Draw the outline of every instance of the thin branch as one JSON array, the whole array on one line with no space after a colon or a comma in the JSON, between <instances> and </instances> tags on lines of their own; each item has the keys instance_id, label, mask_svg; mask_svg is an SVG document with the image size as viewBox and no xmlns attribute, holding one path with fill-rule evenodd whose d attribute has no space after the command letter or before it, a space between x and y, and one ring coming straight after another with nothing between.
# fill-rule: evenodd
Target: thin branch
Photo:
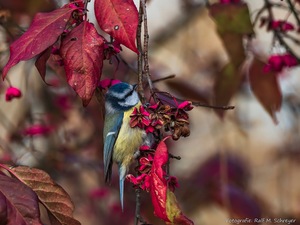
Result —
<instances>
[{"instance_id":1,"label":"thin branch","mask_svg":"<svg viewBox=\"0 0 300 225\"><path fill-rule=\"evenodd\" d=\"M235 106L221 106L209 105L198 102L192 102L192 105L200 107L204 107L209 108L221 110L231 110L235 108Z\"/></svg>"},{"instance_id":2,"label":"thin branch","mask_svg":"<svg viewBox=\"0 0 300 225\"><path fill-rule=\"evenodd\" d=\"M137 90L141 98L142 103L146 102L145 101L145 99L143 87L143 67L142 69L143 63L143 53L141 37L142 28L143 18L143 8L142 4L143 4L142 0L140 0L139 13L139 18L137 32L136 40L137 40L138 56L138 86Z\"/></svg>"},{"instance_id":3,"label":"thin branch","mask_svg":"<svg viewBox=\"0 0 300 225\"><path fill-rule=\"evenodd\" d=\"M91 0L85 0L84 5L84 12L85 18L87 21L87 16L88 8L87 10L88 4Z\"/></svg>"},{"instance_id":4,"label":"thin branch","mask_svg":"<svg viewBox=\"0 0 300 225\"><path fill-rule=\"evenodd\" d=\"M274 38L278 40L279 44L285 47L288 52L296 58L297 58L298 61L300 61L298 57L295 53L289 46L285 41L279 29L273 29ZM269 14L269 21L274 21L274 16L272 10L272 3L268 0L264 0L265 4L265 8L266 7Z\"/></svg>"},{"instance_id":5,"label":"thin branch","mask_svg":"<svg viewBox=\"0 0 300 225\"><path fill-rule=\"evenodd\" d=\"M169 158L179 160L181 160L181 156L176 156L170 153L169 154Z\"/></svg>"},{"instance_id":6,"label":"thin branch","mask_svg":"<svg viewBox=\"0 0 300 225\"><path fill-rule=\"evenodd\" d=\"M144 9L143 5L144 1L140 0L139 11L139 16L137 32L136 38L138 51L138 85L137 90L140 96L142 103L145 103L145 98L143 86L143 67L142 69L143 63L143 53L141 37L142 29L143 17ZM141 220L140 210L141 206L140 192L140 188L137 188L135 194L136 192L136 200L135 219L135 225L139 225L139 223Z\"/></svg>"},{"instance_id":7,"label":"thin branch","mask_svg":"<svg viewBox=\"0 0 300 225\"><path fill-rule=\"evenodd\" d=\"M141 192L140 188L138 188L135 190L136 196L136 203L135 218L135 225L138 225L140 220L140 209L141 205L140 198L140 192Z\"/></svg>"},{"instance_id":8,"label":"thin branch","mask_svg":"<svg viewBox=\"0 0 300 225\"><path fill-rule=\"evenodd\" d=\"M149 63L148 59L149 59L148 51L149 41L149 37L147 21L146 1L147 0L142 0L143 11L144 27L144 55L143 53L144 61L144 72L147 79L151 94L153 93L153 84L151 79L151 75L149 69Z\"/></svg>"},{"instance_id":9,"label":"thin branch","mask_svg":"<svg viewBox=\"0 0 300 225\"><path fill-rule=\"evenodd\" d=\"M296 44L300 45L300 40L294 37L287 33L285 33L284 32L283 37L289 39L295 43Z\"/></svg>"},{"instance_id":10,"label":"thin branch","mask_svg":"<svg viewBox=\"0 0 300 225\"><path fill-rule=\"evenodd\" d=\"M291 12L294 16L297 22L298 28L300 25L300 19L298 14L295 9L295 7L292 3L291 0L286 0L288 5L289 5L289 8Z\"/></svg>"},{"instance_id":11,"label":"thin branch","mask_svg":"<svg viewBox=\"0 0 300 225\"><path fill-rule=\"evenodd\" d=\"M166 80L171 79L176 77L176 75L174 74L170 74L172 75L169 75L165 77L160 78L153 80L152 79L152 83L154 83Z\"/></svg>"},{"instance_id":12,"label":"thin branch","mask_svg":"<svg viewBox=\"0 0 300 225\"><path fill-rule=\"evenodd\" d=\"M259 18L260 18L260 15L266 10L266 6L263 6L257 13L254 20L253 25L253 27L256 26L257 23Z\"/></svg>"}]
</instances>

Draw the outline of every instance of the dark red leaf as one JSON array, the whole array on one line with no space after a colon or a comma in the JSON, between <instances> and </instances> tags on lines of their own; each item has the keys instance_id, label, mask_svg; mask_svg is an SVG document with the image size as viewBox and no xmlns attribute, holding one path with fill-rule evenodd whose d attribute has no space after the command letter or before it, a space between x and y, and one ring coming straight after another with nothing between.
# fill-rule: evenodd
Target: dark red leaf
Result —
<instances>
[{"instance_id":1,"label":"dark red leaf","mask_svg":"<svg viewBox=\"0 0 300 225\"><path fill-rule=\"evenodd\" d=\"M134 4L133 0L95 0L95 15L99 25L101 29L113 37L115 40L124 45L133 51L138 53L135 43L137 29L138 23L138 12Z\"/></svg>"},{"instance_id":2,"label":"dark red leaf","mask_svg":"<svg viewBox=\"0 0 300 225\"><path fill-rule=\"evenodd\" d=\"M166 84L172 88L172 90L174 90L177 92L186 99L192 100L194 101L201 102L207 104L209 103L210 93L209 93L191 82L181 78L176 78L166 81Z\"/></svg>"},{"instance_id":3,"label":"dark red leaf","mask_svg":"<svg viewBox=\"0 0 300 225\"><path fill-rule=\"evenodd\" d=\"M227 155L225 159L222 159L222 157L219 153L204 161L204 162L196 171L193 177L194 177L193 183L200 187L207 187L211 188L213 186L218 186L222 178L222 167L226 168L227 180L228 183L237 185L238 186L244 186L248 182L249 178L249 174L246 162L241 158L236 155Z\"/></svg>"},{"instance_id":4,"label":"dark red leaf","mask_svg":"<svg viewBox=\"0 0 300 225\"><path fill-rule=\"evenodd\" d=\"M103 59L104 55L103 52L104 44L103 39L97 32L93 24L92 24L84 20L79 26L74 28L66 37L62 42L61 50L61 55L63 59L65 69L68 83L73 88L83 101L83 105L86 106L90 101L93 95L95 90L99 83L103 64Z\"/></svg>"},{"instance_id":5,"label":"dark red leaf","mask_svg":"<svg viewBox=\"0 0 300 225\"><path fill-rule=\"evenodd\" d=\"M0 224L7 225L15 225L19 224L26 225L41 225L38 201L36 194L28 187L19 181L13 178L0 174Z\"/></svg>"},{"instance_id":6,"label":"dark red leaf","mask_svg":"<svg viewBox=\"0 0 300 225\"><path fill-rule=\"evenodd\" d=\"M48 60L50 57L51 52L52 48L53 47L50 47L48 48L43 52L39 55L35 63L35 65L41 76L44 81L45 81L46 69L46 64Z\"/></svg>"},{"instance_id":7,"label":"dark red leaf","mask_svg":"<svg viewBox=\"0 0 300 225\"><path fill-rule=\"evenodd\" d=\"M39 13L35 16L31 25L27 31L18 39L10 45L10 57L8 62L3 69L3 80L8 72L10 68L17 64L19 62L23 60L28 60L38 55L44 51L56 42L58 38L63 32L68 21L72 13L76 9L72 8L64 7L66 8L61 8L48 13Z\"/></svg>"},{"instance_id":8,"label":"dark red leaf","mask_svg":"<svg viewBox=\"0 0 300 225\"><path fill-rule=\"evenodd\" d=\"M155 94L160 101L164 104L171 105L169 106L177 108L181 103L185 102L187 101L182 99L176 98L177 97L171 95L170 93L166 92L156 92Z\"/></svg>"},{"instance_id":9,"label":"dark red leaf","mask_svg":"<svg viewBox=\"0 0 300 225\"><path fill-rule=\"evenodd\" d=\"M231 214L236 218L251 218L251 223L248 224L258 224L252 219L257 218L261 218L261 211L258 204L248 193L237 187L233 185L228 185L224 187L224 190L220 189L215 190L213 197L216 202L225 207L227 207L227 210L230 210ZM225 204L228 199L228 205Z\"/></svg>"},{"instance_id":10,"label":"dark red leaf","mask_svg":"<svg viewBox=\"0 0 300 225\"><path fill-rule=\"evenodd\" d=\"M249 78L250 86L254 94L265 109L270 115L273 119L276 124L277 120L275 113L280 110L282 101L282 96L280 88L277 79L276 73L271 71L268 74L263 71L264 65L265 67L264 63L254 58L254 61L250 69L249 74Z\"/></svg>"}]
</instances>

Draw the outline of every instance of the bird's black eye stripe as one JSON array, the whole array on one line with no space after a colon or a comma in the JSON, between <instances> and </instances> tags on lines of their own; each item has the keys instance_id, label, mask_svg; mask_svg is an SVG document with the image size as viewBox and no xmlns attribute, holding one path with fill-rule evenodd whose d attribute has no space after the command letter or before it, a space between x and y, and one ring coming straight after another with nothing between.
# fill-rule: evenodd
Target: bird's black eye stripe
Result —
<instances>
[{"instance_id":1,"label":"bird's black eye stripe","mask_svg":"<svg viewBox=\"0 0 300 225\"><path fill-rule=\"evenodd\" d=\"M125 100L127 97L131 96L134 91L134 89L130 90L124 97Z\"/></svg>"}]
</instances>

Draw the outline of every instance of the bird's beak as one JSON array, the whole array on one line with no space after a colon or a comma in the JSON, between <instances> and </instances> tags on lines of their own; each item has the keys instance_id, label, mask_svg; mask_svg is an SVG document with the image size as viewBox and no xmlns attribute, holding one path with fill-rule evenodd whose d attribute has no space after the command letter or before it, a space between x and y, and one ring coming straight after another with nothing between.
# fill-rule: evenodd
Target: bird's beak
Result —
<instances>
[{"instance_id":1,"label":"bird's beak","mask_svg":"<svg viewBox=\"0 0 300 225\"><path fill-rule=\"evenodd\" d=\"M134 84L132 85L134 90L136 90L138 86L138 84Z\"/></svg>"}]
</instances>

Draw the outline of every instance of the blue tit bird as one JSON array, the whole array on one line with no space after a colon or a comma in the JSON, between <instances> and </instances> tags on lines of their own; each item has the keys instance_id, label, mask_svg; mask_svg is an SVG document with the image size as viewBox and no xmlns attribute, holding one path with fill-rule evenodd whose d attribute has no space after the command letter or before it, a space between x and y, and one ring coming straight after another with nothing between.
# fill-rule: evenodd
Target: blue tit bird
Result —
<instances>
[{"instance_id":1,"label":"blue tit bird","mask_svg":"<svg viewBox=\"0 0 300 225\"><path fill-rule=\"evenodd\" d=\"M112 173L112 166L114 161L118 165L119 173L120 198L122 210L123 210L124 181L130 165L135 153L143 143L146 135L142 129L138 128L130 128L130 117L135 107L139 107L141 103L139 99L138 94L135 89L135 85L131 85L123 82L114 85L109 88L105 96L105 111L106 109L104 125L104 158L103 156L104 164L104 173L106 182L110 182Z\"/></svg>"}]
</instances>

